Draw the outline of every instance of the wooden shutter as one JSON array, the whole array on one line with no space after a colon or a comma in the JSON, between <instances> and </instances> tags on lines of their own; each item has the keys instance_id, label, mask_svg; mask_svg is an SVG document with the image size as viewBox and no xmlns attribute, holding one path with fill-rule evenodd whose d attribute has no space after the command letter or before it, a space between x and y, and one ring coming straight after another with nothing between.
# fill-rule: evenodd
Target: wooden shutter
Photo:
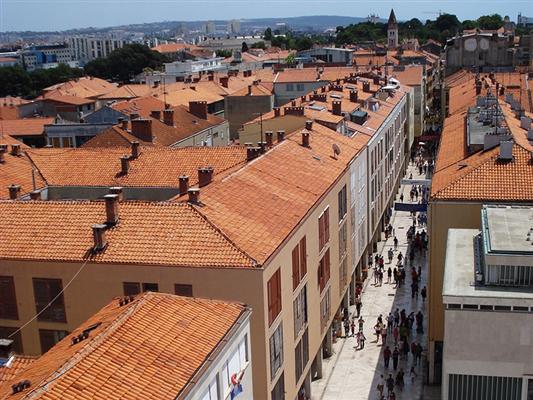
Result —
<instances>
[{"instance_id":1,"label":"wooden shutter","mask_svg":"<svg viewBox=\"0 0 533 400\"><path fill-rule=\"evenodd\" d=\"M16 299L15 288L13 277L9 276L2 276L0 279L0 318L5 319L18 319L18 312Z\"/></svg>"},{"instance_id":2,"label":"wooden shutter","mask_svg":"<svg viewBox=\"0 0 533 400\"><path fill-rule=\"evenodd\" d=\"M297 287L300 281L300 262L299 247L298 245L293 249L292 254L292 273L293 291Z\"/></svg>"},{"instance_id":3,"label":"wooden shutter","mask_svg":"<svg viewBox=\"0 0 533 400\"><path fill-rule=\"evenodd\" d=\"M306 275L307 271L307 264L306 243L306 237L304 236L300 241L299 247L300 253L300 281Z\"/></svg>"},{"instance_id":4,"label":"wooden shutter","mask_svg":"<svg viewBox=\"0 0 533 400\"><path fill-rule=\"evenodd\" d=\"M324 227L324 245L329 242L329 208L327 208L324 212L324 223L323 221Z\"/></svg>"}]
</instances>

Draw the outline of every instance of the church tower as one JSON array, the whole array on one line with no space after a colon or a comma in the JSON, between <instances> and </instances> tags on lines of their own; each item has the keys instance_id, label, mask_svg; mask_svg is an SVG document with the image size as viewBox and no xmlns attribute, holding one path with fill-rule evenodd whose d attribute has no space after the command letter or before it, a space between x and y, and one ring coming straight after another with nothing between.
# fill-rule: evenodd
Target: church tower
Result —
<instances>
[{"instance_id":1,"label":"church tower","mask_svg":"<svg viewBox=\"0 0 533 400\"><path fill-rule=\"evenodd\" d=\"M391 11L388 22L387 39L387 45L388 49L396 49L398 46L398 25L393 8Z\"/></svg>"}]
</instances>

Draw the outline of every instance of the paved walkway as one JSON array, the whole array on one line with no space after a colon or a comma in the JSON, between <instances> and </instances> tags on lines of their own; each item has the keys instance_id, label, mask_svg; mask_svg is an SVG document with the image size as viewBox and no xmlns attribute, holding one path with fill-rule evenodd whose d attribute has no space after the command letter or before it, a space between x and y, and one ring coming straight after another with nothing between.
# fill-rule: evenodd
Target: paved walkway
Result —
<instances>
[{"instance_id":1,"label":"paved walkway","mask_svg":"<svg viewBox=\"0 0 533 400\"><path fill-rule=\"evenodd\" d=\"M389 312L397 308L406 310L408 315L412 310L416 313L421 309L424 315L424 332L426 332L426 309L420 295L417 300L411 300L411 287L410 266L407 261L405 285L396 291L393 284L387 284L387 274L385 273L383 286L375 286L371 270L362 296L362 308L361 313L365 321L364 332L367 339L363 350L355 351L356 342L353 337L339 339L333 345L333 356L323 361L323 378L311 383L311 400L370 400L379 399L377 388L381 375L388 376L383 361L381 340L377 345L373 328L379 315L383 315L384 323ZM397 399L415 400L422 398L422 389L423 371L421 366L414 367L418 376L411 380L410 373L413 355L409 354L408 361L400 361L399 368L403 368L405 374L403 391L395 390ZM396 256L400 250L405 257L407 253L406 231L413 224L409 212L398 212L394 211L391 220L396 235L399 241L398 250L394 254L393 265L397 262ZM385 272L389 267L387 252L393 245L393 237L378 243L378 251L385 257ZM427 285L427 262L425 257L415 257L414 266L422 265L422 278L419 289ZM422 341L423 349L427 350L427 335L416 335L414 326L409 341ZM409 201L410 187L403 186L399 189L404 192L404 202ZM413 166L409 166L406 176L412 173L414 179L421 177ZM394 350L392 334L387 336L387 344ZM389 371L395 376L391 360ZM355 314L355 307L350 306L350 313Z\"/></svg>"}]
</instances>

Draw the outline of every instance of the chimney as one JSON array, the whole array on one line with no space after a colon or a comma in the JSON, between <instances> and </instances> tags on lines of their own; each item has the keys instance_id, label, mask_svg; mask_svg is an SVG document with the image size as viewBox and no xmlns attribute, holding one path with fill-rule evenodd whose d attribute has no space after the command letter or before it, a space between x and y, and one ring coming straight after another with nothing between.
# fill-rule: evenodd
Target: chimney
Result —
<instances>
[{"instance_id":1,"label":"chimney","mask_svg":"<svg viewBox=\"0 0 533 400\"><path fill-rule=\"evenodd\" d=\"M305 130L301 132L302 138L302 146L305 147L309 148L310 146L310 133L306 130Z\"/></svg>"},{"instance_id":2,"label":"chimney","mask_svg":"<svg viewBox=\"0 0 533 400\"><path fill-rule=\"evenodd\" d=\"M126 119L122 119L121 123L121 127L123 130L127 130L128 128L128 120Z\"/></svg>"},{"instance_id":3,"label":"chimney","mask_svg":"<svg viewBox=\"0 0 533 400\"><path fill-rule=\"evenodd\" d=\"M220 77L220 83L224 88L228 88L229 87L228 83L229 81L229 77L227 76L222 76L224 77Z\"/></svg>"},{"instance_id":4,"label":"chimney","mask_svg":"<svg viewBox=\"0 0 533 400\"><path fill-rule=\"evenodd\" d=\"M277 142L280 143L285 139L285 131L283 130L278 130L277 133Z\"/></svg>"},{"instance_id":5,"label":"chimney","mask_svg":"<svg viewBox=\"0 0 533 400\"><path fill-rule=\"evenodd\" d=\"M105 236L106 225L102 224L94 224L92 227L93 231L94 247L93 246L94 251L99 251L103 250L107 246L106 235Z\"/></svg>"},{"instance_id":6,"label":"chimney","mask_svg":"<svg viewBox=\"0 0 533 400\"><path fill-rule=\"evenodd\" d=\"M182 195L186 194L188 192L189 188L189 177L184 175L183 175L179 177L179 194Z\"/></svg>"},{"instance_id":7,"label":"chimney","mask_svg":"<svg viewBox=\"0 0 533 400\"><path fill-rule=\"evenodd\" d=\"M252 94L252 85L248 85L248 95L251 96Z\"/></svg>"},{"instance_id":8,"label":"chimney","mask_svg":"<svg viewBox=\"0 0 533 400\"><path fill-rule=\"evenodd\" d=\"M276 117L280 117L281 112L280 111L280 107L275 107L273 108L274 112L274 116Z\"/></svg>"},{"instance_id":9,"label":"chimney","mask_svg":"<svg viewBox=\"0 0 533 400\"><path fill-rule=\"evenodd\" d=\"M117 224L119 219L119 196L116 194L108 194L104 196L106 212L106 224L109 228L109 226L113 226Z\"/></svg>"},{"instance_id":10,"label":"chimney","mask_svg":"<svg viewBox=\"0 0 533 400\"><path fill-rule=\"evenodd\" d=\"M366 93L370 92L370 82L367 81L363 81L363 92L367 92Z\"/></svg>"},{"instance_id":11,"label":"chimney","mask_svg":"<svg viewBox=\"0 0 533 400\"><path fill-rule=\"evenodd\" d=\"M0 150L0 163L4 163L5 161L5 159L4 152Z\"/></svg>"},{"instance_id":12,"label":"chimney","mask_svg":"<svg viewBox=\"0 0 533 400\"><path fill-rule=\"evenodd\" d=\"M202 119L206 119L208 118L207 107L207 102L205 101L190 101L189 104L189 112L197 117Z\"/></svg>"},{"instance_id":13,"label":"chimney","mask_svg":"<svg viewBox=\"0 0 533 400\"><path fill-rule=\"evenodd\" d=\"M163 121L166 125L170 126L174 126L174 110L172 109L165 109L163 112Z\"/></svg>"},{"instance_id":14,"label":"chimney","mask_svg":"<svg viewBox=\"0 0 533 400\"><path fill-rule=\"evenodd\" d=\"M20 144L12 144L11 147L11 154L14 156L19 156L21 152L21 149Z\"/></svg>"},{"instance_id":15,"label":"chimney","mask_svg":"<svg viewBox=\"0 0 533 400\"><path fill-rule=\"evenodd\" d=\"M476 84L475 89L476 87L476 95L480 95L481 93L482 85L480 81L477 81Z\"/></svg>"},{"instance_id":16,"label":"chimney","mask_svg":"<svg viewBox=\"0 0 533 400\"><path fill-rule=\"evenodd\" d=\"M210 74L209 76L208 74L208 81L214 81L214 75Z\"/></svg>"},{"instance_id":17,"label":"chimney","mask_svg":"<svg viewBox=\"0 0 533 400\"><path fill-rule=\"evenodd\" d=\"M123 187L115 186L117 187L110 187L109 192L111 194L118 195L118 201L123 201L124 199Z\"/></svg>"},{"instance_id":18,"label":"chimney","mask_svg":"<svg viewBox=\"0 0 533 400\"><path fill-rule=\"evenodd\" d=\"M211 167L205 167L203 168L198 168L198 185L200 188L205 186L211 182L212 181L214 169Z\"/></svg>"},{"instance_id":19,"label":"chimney","mask_svg":"<svg viewBox=\"0 0 533 400\"><path fill-rule=\"evenodd\" d=\"M257 143L259 150L260 148L260 154L265 153L267 145L267 143L265 142L261 142L261 141Z\"/></svg>"},{"instance_id":20,"label":"chimney","mask_svg":"<svg viewBox=\"0 0 533 400\"><path fill-rule=\"evenodd\" d=\"M152 110L151 113L151 117L158 120L161 120L161 111L159 110Z\"/></svg>"},{"instance_id":21,"label":"chimney","mask_svg":"<svg viewBox=\"0 0 533 400\"><path fill-rule=\"evenodd\" d=\"M127 174L129 170L129 165L130 157L129 155L125 155L120 158L121 162L121 174L125 175Z\"/></svg>"},{"instance_id":22,"label":"chimney","mask_svg":"<svg viewBox=\"0 0 533 400\"><path fill-rule=\"evenodd\" d=\"M33 200L40 200L42 199L41 194L41 190L35 190L31 192L30 193L30 199Z\"/></svg>"},{"instance_id":23,"label":"chimney","mask_svg":"<svg viewBox=\"0 0 533 400\"><path fill-rule=\"evenodd\" d=\"M513 145L514 141L512 140L503 140L501 141L500 142L500 151L498 159L500 160L509 161L513 159L512 152Z\"/></svg>"},{"instance_id":24,"label":"chimney","mask_svg":"<svg viewBox=\"0 0 533 400\"><path fill-rule=\"evenodd\" d=\"M248 147L246 148L247 152L247 161L250 161L258 157L261 153L261 148L259 147Z\"/></svg>"},{"instance_id":25,"label":"chimney","mask_svg":"<svg viewBox=\"0 0 533 400\"><path fill-rule=\"evenodd\" d=\"M189 188L188 191L189 202L192 203L198 204L200 199L200 189L198 188Z\"/></svg>"},{"instance_id":26,"label":"chimney","mask_svg":"<svg viewBox=\"0 0 533 400\"><path fill-rule=\"evenodd\" d=\"M373 78L373 82L375 85L379 85L380 84L380 80L379 76L374 76Z\"/></svg>"},{"instance_id":27,"label":"chimney","mask_svg":"<svg viewBox=\"0 0 533 400\"><path fill-rule=\"evenodd\" d=\"M311 120L307 120L305 124L305 129L309 131L312 131L313 123L313 121Z\"/></svg>"},{"instance_id":28,"label":"chimney","mask_svg":"<svg viewBox=\"0 0 533 400\"><path fill-rule=\"evenodd\" d=\"M139 156L139 149L140 143L137 141L133 141L131 144L131 158L135 159L136 158Z\"/></svg>"},{"instance_id":29,"label":"chimney","mask_svg":"<svg viewBox=\"0 0 533 400\"><path fill-rule=\"evenodd\" d=\"M265 134L266 141L266 145L269 147L272 147L273 143L273 131L266 131Z\"/></svg>"},{"instance_id":30,"label":"chimney","mask_svg":"<svg viewBox=\"0 0 533 400\"><path fill-rule=\"evenodd\" d=\"M341 101L333 101L332 106L332 112L333 114L338 116L342 115L341 109L341 105L342 105Z\"/></svg>"},{"instance_id":31,"label":"chimney","mask_svg":"<svg viewBox=\"0 0 533 400\"><path fill-rule=\"evenodd\" d=\"M21 187L22 186L13 184L8 187L9 191L9 195L11 200L16 200L19 195L21 188Z\"/></svg>"},{"instance_id":32,"label":"chimney","mask_svg":"<svg viewBox=\"0 0 533 400\"><path fill-rule=\"evenodd\" d=\"M294 107L296 107L296 100L292 100L291 102L291 106Z\"/></svg>"},{"instance_id":33,"label":"chimney","mask_svg":"<svg viewBox=\"0 0 533 400\"><path fill-rule=\"evenodd\" d=\"M356 103L358 100L358 91L356 90L351 90L350 93L350 101Z\"/></svg>"},{"instance_id":34,"label":"chimney","mask_svg":"<svg viewBox=\"0 0 533 400\"><path fill-rule=\"evenodd\" d=\"M131 121L131 134L140 139L146 142L152 142L153 138L152 133L152 120L148 119L137 119Z\"/></svg>"}]
</instances>

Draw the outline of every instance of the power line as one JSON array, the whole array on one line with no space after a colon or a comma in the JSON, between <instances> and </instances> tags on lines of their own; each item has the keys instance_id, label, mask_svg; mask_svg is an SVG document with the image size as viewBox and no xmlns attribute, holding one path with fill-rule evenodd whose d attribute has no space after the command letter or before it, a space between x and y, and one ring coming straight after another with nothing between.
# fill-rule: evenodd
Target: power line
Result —
<instances>
[{"instance_id":1,"label":"power line","mask_svg":"<svg viewBox=\"0 0 533 400\"><path fill-rule=\"evenodd\" d=\"M65 291L83 270L89 261L88 257L70 280L54 298L40 311L28 321L15 331L7 337L10 338L19 332L35 320L55 302Z\"/></svg>"}]
</instances>

